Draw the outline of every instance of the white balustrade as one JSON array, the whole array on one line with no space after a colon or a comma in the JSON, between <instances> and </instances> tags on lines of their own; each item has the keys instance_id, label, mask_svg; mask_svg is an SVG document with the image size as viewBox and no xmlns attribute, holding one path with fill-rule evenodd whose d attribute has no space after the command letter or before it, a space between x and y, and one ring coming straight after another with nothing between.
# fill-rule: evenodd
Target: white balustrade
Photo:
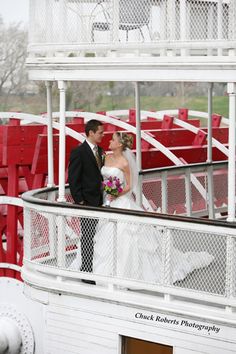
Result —
<instances>
[{"instance_id":1,"label":"white balustrade","mask_svg":"<svg viewBox=\"0 0 236 354\"><path fill-rule=\"evenodd\" d=\"M227 309L236 307L235 294L235 259L234 254L236 238L234 225L225 221L208 221L172 216L161 216L153 213L133 212L128 210L124 213L115 209L99 208L95 210L50 201L50 192L44 191L35 193L31 192L24 194L25 226L24 240L27 247L22 274L25 281L32 281L37 283L36 278L42 274L44 285L47 278L50 286L61 287L70 291L80 285L79 279L88 279L97 281L97 287L105 289L110 292L124 287L140 291L145 289L151 295L158 293L192 299L200 302L205 301L213 305L217 304ZM88 229L97 219L97 232L101 232L104 243L99 252L102 262L106 263L104 267L95 268L92 273L80 271L80 260L81 219L87 220ZM192 264L188 271L182 274L182 267L179 263L186 259L187 263ZM152 270L147 274L143 272L143 268L148 263ZM49 232L54 229L54 240L52 244ZM132 254L123 261L128 248Z\"/></svg>"},{"instance_id":2,"label":"white balustrade","mask_svg":"<svg viewBox=\"0 0 236 354\"><path fill-rule=\"evenodd\" d=\"M167 52L184 56L191 54L204 55L227 55L230 48L235 47L235 0L229 0L144 0L104 0L100 1L94 0L52 0L48 1L36 0L31 0L30 4L29 47L29 53L39 52L43 56L52 56L52 54L64 53L64 55L83 56L87 53L93 53L97 56L100 52L104 55L112 50L125 51L136 56L134 49L146 53L160 55L166 55Z\"/></svg>"}]
</instances>

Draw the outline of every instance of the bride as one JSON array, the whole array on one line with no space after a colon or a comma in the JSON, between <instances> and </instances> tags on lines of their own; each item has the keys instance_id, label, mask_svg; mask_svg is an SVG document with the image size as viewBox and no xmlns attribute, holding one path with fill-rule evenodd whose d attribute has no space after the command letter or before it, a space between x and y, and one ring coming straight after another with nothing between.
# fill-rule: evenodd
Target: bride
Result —
<instances>
[{"instance_id":1,"label":"bride","mask_svg":"<svg viewBox=\"0 0 236 354\"><path fill-rule=\"evenodd\" d=\"M135 280L157 283L161 282L161 272L163 266L161 245L163 237L163 228L152 225L132 223L123 220L121 214L121 218L118 222L99 219L94 240L93 273L100 275L120 277ZM105 163L101 170L104 181L110 177L118 177L123 186L123 191L116 197L109 195L110 202L110 206L116 208L136 210L142 211L143 209L136 204L134 196L138 185L138 174L137 167L134 155L131 150L133 141L133 137L125 132L115 132L109 146L112 153L106 155ZM193 270L208 266L213 261L213 256L205 252L182 252L176 248L171 247L171 283L184 279ZM80 257L79 252L76 258L72 265L75 267L75 261L77 264L76 269L79 269Z\"/></svg>"},{"instance_id":2,"label":"bride","mask_svg":"<svg viewBox=\"0 0 236 354\"><path fill-rule=\"evenodd\" d=\"M161 241L163 237L163 229L152 225L134 224L121 220L117 223L99 220L94 240L93 272L100 275L115 276L157 283L161 281L162 258ZM135 202L134 196L138 185L138 174L137 167L134 155L131 150L133 141L133 137L125 132L115 132L110 143L109 148L113 153L106 155L105 163L101 170L104 180L111 176L119 178L123 186L123 190L117 197L109 196L111 202L109 206L117 208L136 210L143 210ZM184 253L172 247L172 282L184 279L192 270L208 266L212 261L214 257L205 252L188 252Z\"/></svg>"}]
</instances>

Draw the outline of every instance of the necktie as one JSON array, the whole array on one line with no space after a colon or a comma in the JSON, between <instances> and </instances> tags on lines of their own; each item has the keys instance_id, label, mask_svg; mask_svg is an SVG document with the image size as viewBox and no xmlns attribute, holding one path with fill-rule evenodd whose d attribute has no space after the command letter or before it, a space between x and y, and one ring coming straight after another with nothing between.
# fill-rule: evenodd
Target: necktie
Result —
<instances>
[{"instance_id":1,"label":"necktie","mask_svg":"<svg viewBox=\"0 0 236 354\"><path fill-rule=\"evenodd\" d=\"M94 153L97 164L100 170L101 166L101 161L100 157L98 153L98 148L99 147L95 146L94 146L93 150L94 148Z\"/></svg>"}]
</instances>

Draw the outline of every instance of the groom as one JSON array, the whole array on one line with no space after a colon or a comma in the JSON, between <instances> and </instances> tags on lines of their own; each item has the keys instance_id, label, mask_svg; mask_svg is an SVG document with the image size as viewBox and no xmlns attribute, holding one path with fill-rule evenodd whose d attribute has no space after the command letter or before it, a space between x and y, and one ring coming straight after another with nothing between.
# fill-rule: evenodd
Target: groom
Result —
<instances>
[{"instance_id":1,"label":"groom","mask_svg":"<svg viewBox=\"0 0 236 354\"><path fill-rule=\"evenodd\" d=\"M101 143L104 133L103 125L99 120L92 119L86 123L85 128L86 140L79 146L72 150L70 157L68 174L68 178L71 194L76 204L92 206L96 207L101 206L103 202L102 189L102 176L100 170L102 166L102 148L97 145L97 144ZM86 272L92 272L93 268L93 254L94 248L93 241L96 230L97 219L81 218L81 254L82 262L80 270ZM88 280L82 280L90 284L95 284L95 282Z\"/></svg>"}]
</instances>

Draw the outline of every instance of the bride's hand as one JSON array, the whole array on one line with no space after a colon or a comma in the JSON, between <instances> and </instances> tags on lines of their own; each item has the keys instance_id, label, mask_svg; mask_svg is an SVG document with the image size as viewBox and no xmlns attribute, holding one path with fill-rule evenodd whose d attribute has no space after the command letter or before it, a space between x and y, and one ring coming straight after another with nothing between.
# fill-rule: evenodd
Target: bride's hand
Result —
<instances>
[{"instance_id":1,"label":"bride's hand","mask_svg":"<svg viewBox=\"0 0 236 354\"><path fill-rule=\"evenodd\" d=\"M109 194L108 197L107 197L110 202L114 201L117 197L113 195Z\"/></svg>"}]
</instances>

